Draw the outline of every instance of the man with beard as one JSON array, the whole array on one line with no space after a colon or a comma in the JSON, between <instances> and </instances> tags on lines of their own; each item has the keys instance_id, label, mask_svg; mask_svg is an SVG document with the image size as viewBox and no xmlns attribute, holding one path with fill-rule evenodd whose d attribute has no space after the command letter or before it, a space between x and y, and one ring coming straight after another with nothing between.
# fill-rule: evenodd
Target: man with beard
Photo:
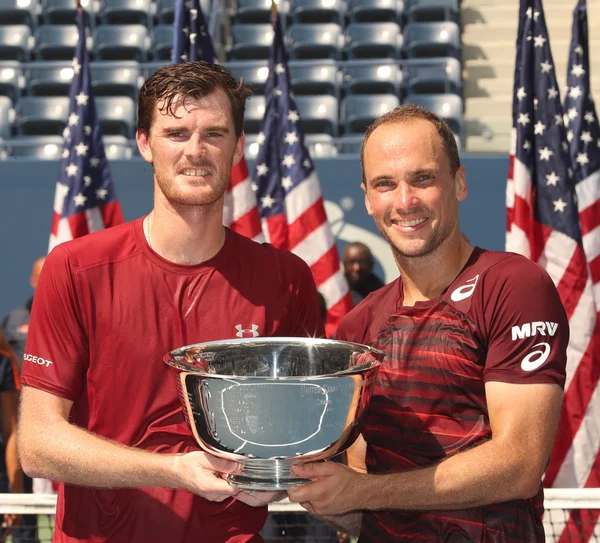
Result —
<instances>
[{"instance_id":1,"label":"man with beard","mask_svg":"<svg viewBox=\"0 0 600 543\"><path fill-rule=\"evenodd\" d=\"M368 246L361 242L352 242L345 247L342 260L344 269L345 276L349 286L354 305L358 305L367 295L385 285L373 272L374 263L372 254Z\"/></svg>"},{"instance_id":2,"label":"man with beard","mask_svg":"<svg viewBox=\"0 0 600 543\"><path fill-rule=\"evenodd\" d=\"M244 153L243 115L249 90L220 65L192 62L162 67L145 82L139 94L137 141L141 156L154 167L154 208L146 217L57 246L48 256L36 292L22 372L23 393L19 440L23 468L29 475L60 481L54 542L109 542L259 542L269 502L279 497L277 493L240 491L226 483L225 474L237 472L240 464L201 452L184 419L174 378L162 360L164 353L181 346L201 342L251 336L324 336L315 284L308 266L293 254L258 244L222 226L223 200L232 167Z\"/></svg>"},{"instance_id":3,"label":"man with beard","mask_svg":"<svg viewBox=\"0 0 600 543\"><path fill-rule=\"evenodd\" d=\"M560 413L569 331L566 315L553 282L543 269L523 256L473 247L460 232L458 206L467 196L466 179L452 132L444 122L428 110L407 104L381 117L366 131L361 154L366 208L391 246L401 277L376 292L347 315L338 328L337 338L367 343L387 353L378 375L362 438L349 452L349 467L331 462L298 466L295 473L315 481L287 492L292 500L369 542L544 543L542 476L548 460Z\"/></svg>"}]
</instances>

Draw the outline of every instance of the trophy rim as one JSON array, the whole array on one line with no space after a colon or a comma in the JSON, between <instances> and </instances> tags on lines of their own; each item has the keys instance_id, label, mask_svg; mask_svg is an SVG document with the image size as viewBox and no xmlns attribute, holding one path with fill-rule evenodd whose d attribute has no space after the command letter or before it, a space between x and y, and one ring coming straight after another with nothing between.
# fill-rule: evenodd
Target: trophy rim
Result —
<instances>
[{"instance_id":1,"label":"trophy rim","mask_svg":"<svg viewBox=\"0 0 600 543\"><path fill-rule=\"evenodd\" d=\"M238 338L210 341L186 345L170 351L164 355L163 362L178 371L195 374L199 374L216 378L231 378L232 375L213 373L208 373L193 367L188 363L181 363L176 357L182 357L185 352L193 348L212 347L227 347L239 345L260 343L287 344L293 343L310 346L315 345L338 345L353 346L358 352L373 354L375 358L366 363L355 365L343 370L331 373L304 377L311 380L355 373L379 366L382 364L385 353L379 349L360 343L334 339L302 337L258 337L256 338ZM264 376L260 379L279 381L303 379L303 377L295 376L280 376L276 377ZM236 379L253 379L253 376L235 376Z\"/></svg>"}]
</instances>

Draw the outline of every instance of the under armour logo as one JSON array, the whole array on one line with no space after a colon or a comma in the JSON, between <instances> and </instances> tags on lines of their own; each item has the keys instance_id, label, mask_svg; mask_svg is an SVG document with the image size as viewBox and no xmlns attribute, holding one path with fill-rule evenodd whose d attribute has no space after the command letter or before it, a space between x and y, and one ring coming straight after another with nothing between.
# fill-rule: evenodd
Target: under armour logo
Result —
<instances>
[{"instance_id":1,"label":"under armour logo","mask_svg":"<svg viewBox=\"0 0 600 543\"><path fill-rule=\"evenodd\" d=\"M250 329L243 329L241 323L235 326L237 331L236 336L241 338L250 337L255 337L259 336L258 329L258 325L252 324Z\"/></svg>"}]
</instances>

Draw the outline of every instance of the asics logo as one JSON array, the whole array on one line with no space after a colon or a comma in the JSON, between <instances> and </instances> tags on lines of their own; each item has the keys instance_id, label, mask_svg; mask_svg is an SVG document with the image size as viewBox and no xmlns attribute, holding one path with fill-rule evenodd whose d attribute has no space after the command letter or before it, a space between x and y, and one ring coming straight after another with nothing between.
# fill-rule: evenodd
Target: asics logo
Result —
<instances>
[{"instance_id":1,"label":"asics logo","mask_svg":"<svg viewBox=\"0 0 600 543\"><path fill-rule=\"evenodd\" d=\"M540 335L545 336L547 335L554 336L558 327L558 323L554 322L549 322L535 321L531 323L526 323L521 326L514 326L511 328L512 340L522 339L533 336L539 333Z\"/></svg>"},{"instance_id":2,"label":"asics logo","mask_svg":"<svg viewBox=\"0 0 600 543\"><path fill-rule=\"evenodd\" d=\"M532 348L541 347L540 349L537 349L528 354L521 362L521 368L525 371L532 371L540 367L547 359L551 351L550 345L545 342L536 344Z\"/></svg>"},{"instance_id":3,"label":"asics logo","mask_svg":"<svg viewBox=\"0 0 600 543\"><path fill-rule=\"evenodd\" d=\"M252 323L250 329L244 329L240 323L234 327L237 330L236 337L244 338L247 337L255 337L259 336L258 329L258 325Z\"/></svg>"},{"instance_id":4,"label":"asics logo","mask_svg":"<svg viewBox=\"0 0 600 543\"><path fill-rule=\"evenodd\" d=\"M479 273L473 278L465 282L468 283L460 287L453 291L451 295L451 299L456 302L461 301L471 296L474 291L479 278Z\"/></svg>"}]
</instances>

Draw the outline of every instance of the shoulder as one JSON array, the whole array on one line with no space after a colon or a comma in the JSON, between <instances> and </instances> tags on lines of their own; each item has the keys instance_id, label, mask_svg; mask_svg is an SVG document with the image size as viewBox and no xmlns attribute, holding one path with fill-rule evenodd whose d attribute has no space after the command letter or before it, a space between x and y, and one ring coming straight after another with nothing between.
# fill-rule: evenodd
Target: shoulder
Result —
<instances>
[{"instance_id":1,"label":"shoulder","mask_svg":"<svg viewBox=\"0 0 600 543\"><path fill-rule=\"evenodd\" d=\"M399 283L400 279L396 279L390 283L371 293L362 301L351 310L342 320L336 333L337 339L366 343L370 341L373 330L378 330L388 319L390 315L394 310L398 301Z\"/></svg>"}]
</instances>

